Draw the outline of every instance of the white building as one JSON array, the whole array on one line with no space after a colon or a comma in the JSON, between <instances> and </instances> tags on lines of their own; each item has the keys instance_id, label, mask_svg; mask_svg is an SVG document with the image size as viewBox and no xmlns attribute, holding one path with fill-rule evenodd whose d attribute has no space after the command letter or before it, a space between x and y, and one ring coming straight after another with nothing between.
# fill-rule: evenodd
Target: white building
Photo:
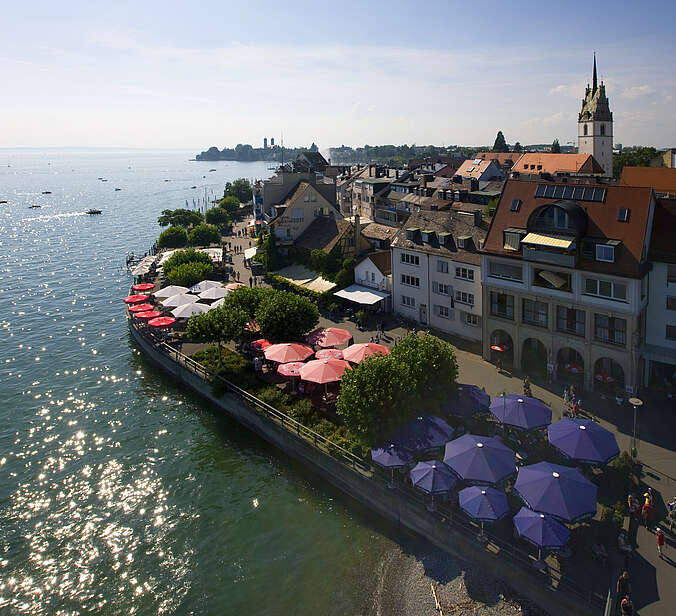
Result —
<instances>
[{"instance_id":1,"label":"white building","mask_svg":"<svg viewBox=\"0 0 676 616\"><path fill-rule=\"evenodd\" d=\"M393 310L406 318L451 334L475 341L481 340L482 293L479 250L486 234L487 224L479 212L422 211L411 215L404 228L399 230L392 243L392 260Z\"/></svg>"}]
</instances>

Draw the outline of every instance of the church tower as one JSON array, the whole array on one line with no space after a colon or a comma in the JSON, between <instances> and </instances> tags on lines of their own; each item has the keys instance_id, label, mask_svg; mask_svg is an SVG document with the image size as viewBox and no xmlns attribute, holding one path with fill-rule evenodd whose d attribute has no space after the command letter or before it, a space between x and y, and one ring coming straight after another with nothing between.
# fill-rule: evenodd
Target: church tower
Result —
<instances>
[{"instance_id":1,"label":"church tower","mask_svg":"<svg viewBox=\"0 0 676 616\"><path fill-rule=\"evenodd\" d=\"M599 84L597 78L596 58L594 53L593 76L592 87L587 85L586 91L578 121L578 153L592 154L597 162L604 168L606 176L612 176L613 170L612 154L613 150L613 119L603 81Z\"/></svg>"}]
</instances>

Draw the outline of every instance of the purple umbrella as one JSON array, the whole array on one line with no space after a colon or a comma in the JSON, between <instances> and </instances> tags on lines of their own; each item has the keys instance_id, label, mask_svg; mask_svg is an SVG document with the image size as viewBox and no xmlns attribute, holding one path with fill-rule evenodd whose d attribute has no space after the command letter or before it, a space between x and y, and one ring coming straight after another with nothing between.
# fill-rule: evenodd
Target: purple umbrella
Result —
<instances>
[{"instance_id":1,"label":"purple umbrella","mask_svg":"<svg viewBox=\"0 0 676 616\"><path fill-rule=\"evenodd\" d=\"M519 536L534 544L538 549L538 560L541 560L541 549L561 549L566 543L570 535L570 530L551 516L535 512L523 506L520 511L513 518L514 525Z\"/></svg>"},{"instance_id":2,"label":"purple umbrella","mask_svg":"<svg viewBox=\"0 0 676 616\"><path fill-rule=\"evenodd\" d=\"M619 448L615 436L597 423L586 419L564 418L548 427L549 442L566 456L574 460L588 463L605 465L619 455Z\"/></svg>"},{"instance_id":3,"label":"purple umbrella","mask_svg":"<svg viewBox=\"0 0 676 616\"><path fill-rule=\"evenodd\" d=\"M409 473L413 486L428 494L442 494L450 492L456 482L456 479L452 472L441 462L433 460L427 461L419 462Z\"/></svg>"},{"instance_id":4,"label":"purple umbrella","mask_svg":"<svg viewBox=\"0 0 676 616\"><path fill-rule=\"evenodd\" d=\"M496 418L502 424L530 430L546 426L551 423L552 412L544 403L534 398L511 394L503 396L494 397L490 405L490 411Z\"/></svg>"},{"instance_id":5,"label":"purple umbrella","mask_svg":"<svg viewBox=\"0 0 676 616\"><path fill-rule=\"evenodd\" d=\"M421 416L411 420L401 429L393 437L394 442L406 449L412 451L418 451L423 452L442 447L452 436L454 432L453 428L442 419L435 416Z\"/></svg>"},{"instance_id":6,"label":"purple umbrella","mask_svg":"<svg viewBox=\"0 0 676 616\"><path fill-rule=\"evenodd\" d=\"M391 469L391 479L387 487L393 488L395 484L394 479L394 469L403 469L413 460L412 456L407 452L394 444L390 445L371 449L371 456L374 463L382 467Z\"/></svg>"},{"instance_id":7,"label":"purple umbrella","mask_svg":"<svg viewBox=\"0 0 676 616\"><path fill-rule=\"evenodd\" d=\"M597 486L585 478L579 470L546 462L541 462L536 464L520 468L518 474L514 489L529 507L535 511L551 515L566 522L573 522L593 516L596 512Z\"/></svg>"},{"instance_id":8,"label":"purple umbrella","mask_svg":"<svg viewBox=\"0 0 676 616\"><path fill-rule=\"evenodd\" d=\"M475 520L481 522L481 533L480 538L484 538L483 528L486 521L492 522L501 519L510 511L505 493L490 487L482 487L472 486L459 491L459 504L462 510Z\"/></svg>"},{"instance_id":9,"label":"purple umbrella","mask_svg":"<svg viewBox=\"0 0 676 616\"><path fill-rule=\"evenodd\" d=\"M498 439L494 437L486 437L466 434L456 439L447 443L445 448L444 463L448 466L464 481L490 484L495 484L516 473L515 454Z\"/></svg>"},{"instance_id":10,"label":"purple umbrella","mask_svg":"<svg viewBox=\"0 0 676 616\"><path fill-rule=\"evenodd\" d=\"M487 411L490 403L490 396L477 386L464 384L458 384L456 388L442 406L443 411L448 414L463 417L470 417L475 414Z\"/></svg>"}]
</instances>

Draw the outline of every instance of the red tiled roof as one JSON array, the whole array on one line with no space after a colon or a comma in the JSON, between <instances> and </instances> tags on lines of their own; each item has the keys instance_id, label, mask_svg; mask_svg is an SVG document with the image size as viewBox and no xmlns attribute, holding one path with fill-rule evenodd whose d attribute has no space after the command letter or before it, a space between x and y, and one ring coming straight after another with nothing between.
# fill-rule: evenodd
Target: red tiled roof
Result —
<instances>
[{"instance_id":1,"label":"red tiled roof","mask_svg":"<svg viewBox=\"0 0 676 616\"><path fill-rule=\"evenodd\" d=\"M652 193L650 188L630 187L597 183L592 185L606 189L606 197L603 203L586 201L578 202L587 215L586 237L619 240L622 244L616 255L616 263L606 263L580 258L577 268L607 274L623 275L629 277L642 277L642 253L648 227ZM529 216L536 208L549 203L557 203L560 199L535 197L538 181L509 179L506 184L490 226L484 247L485 252L521 259L522 253L504 249L503 231L508 228L526 229ZM618 211L621 207L631 209L629 222L618 222ZM522 202L518 211L511 211L510 206L516 198ZM554 182L547 182L548 185L571 185Z\"/></svg>"},{"instance_id":2,"label":"red tiled roof","mask_svg":"<svg viewBox=\"0 0 676 616\"><path fill-rule=\"evenodd\" d=\"M623 167L622 174L620 180L620 184L625 186L652 187L656 192L676 194L676 168L644 167Z\"/></svg>"},{"instance_id":3,"label":"red tiled roof","mask_svg":"<svg viewBox=\"0 0 676 616\"><path fill-rule=\"evenodd\" d=\"M565 173L574 173L603 174L604 170L591 154L563 154L541 153L525 153L517 160L512 168L512 172L517 171L521 173L530 173L535 174L543 172L553 174L558 172Z\"/></svg>"},{"instance_id":4,"label":"red tiled roof","mask_svg":"<svg viewBox=\"0 0 676 616\"><path fill-rule=\"evenodd\" d=\"M512 166L514 162L516 162L521 155L521 153L515 152L504 153L492 152L478 152L474 158L476 159L491 160L502 166Z\"/></svg>"},{"instance_id":5,"label":"red tiled roof","mask_svg":"<svg viewBox=\"0 0 676 616\"><path fill-rule=\"evenodd\" d=\"M672 198L668 199L661 198L656 200L654 219L651 237L649 256L651 261L655 261L676 264L676 247L674 243L674 230L676 230L676 199Z\"/></svg>"}]
</instances>

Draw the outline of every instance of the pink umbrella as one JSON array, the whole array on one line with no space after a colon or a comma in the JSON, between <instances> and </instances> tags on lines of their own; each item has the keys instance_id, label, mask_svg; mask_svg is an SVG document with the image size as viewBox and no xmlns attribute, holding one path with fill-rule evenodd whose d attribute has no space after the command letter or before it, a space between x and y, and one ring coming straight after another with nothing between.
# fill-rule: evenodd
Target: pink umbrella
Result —
<instances>
[{"instance_id":1,"label":"pink umbrella","mask_svg":"<svg viewBox=\"0 0 676 616\"><path fill-rule=\"evenodd\" d=\"M151 290L155 287L155 283L142 283L140 284L136 284L131 287L133 291L136 291L143 292Z\"/></svg>"},{"instance_id":2,"label":"pink umbrella","mask_svg":"<svg viewBox=\"0 0 676 616\"><path fill-rule=\"evenodd\" d=\"M390 353L389 348L383 345L372 343L363 343L359 344L356 344L349 347L343 352L343 358L354 363L358 363L366 358L376 354L386 355Z\"/></svg>"},{"instance_id":3,"label":"pink umbrella","mask_svg":"<svg viewBox=\"0 0 676 616\"><path fill-rule=\"evenodd\" d=\"M148 321L149 325L153 327L167 327L175 323L176 319L172 317L162 316L164 317L160 317L154 318Z\"/></svg>"},{"instance_id":4,"label":"pink umbrella","mask_svg":"<svg viewBox=\"0 0 676 616\"><path fill-rule=\"evenodd\" d=\"M306 365L302 362L290 362L288 363L280 364L277 369L278 374L287 377L296 377L300 375L300 369Z\"/></svg>"},{"instance_id":5,"label":"pink umbrella","mask_svg":"<svg viewBox=\"0 0 676 616\"><path fill-rule=\"evenodd\" d=\"M233 290L241 286L246 286L241 283L239 283L233 282L226 285L225 284L225 289L229 290Z\"/></svg>"},{"instance_id":6,"label":"pink umbrella","mask_svg":"<svg viewBox=\"0 0 676 616\"><path fill-rule=\"evenodd\" d=\"M146 311L144 312L138 312L134 313L134 317L140 319L144 320L148 320L163 316L162 313L157 311Z\"/></svg>"},{"instance_id":7,"label":"pink umbrella","mask_svg":"<svg viewBox=\"0 0 676 616\"><path fill-rule=\"evenodd\" d=\"M296 343L283 343L269 346L264 350L265 358L270 361L274 361L278 363L286 363L298 361L303 361L313 354L313 350L308 346Z\"/></svg>"},{"instance_id":8,"label":"pink umbrella","mask_svg":"<svg viewBox=\"0 0 676 616\"><path fill-rule=\"evenodd\" d=\"M255 350L263 350L273 345L266 339L259 339L252 342L251 343L251 347Z\"/></svg>"},{"instance_id":9,"label":"pink umbrella","mask_svg":"<svg viewBox=\"0 0 676 616\"><path fill-rule=\"evenodd\" d=\"M154 308L153 304L143 303L141 304L137 304L129 307L129 311L133 313L138 312L143 312L151 310L155 309Z\"/></svg>"},{"instance_id":10,"label":"pink umbrella","mask_svg":"<svg viewBox=\"0 0 676 616\"><path fill-rule=\"evenodd\" d=\"M344 360L328 359L322 360L314 360L304 364L300 371L301 379L322 384L339 381L345 371L350 368L350 363Z\"/></svg>"},{"instance_id":11,"label":"pink umbrella","mask_svg":"<svg viewBox=\"0 0 676 616\"><path fill-rule=\"evenodd\" d=\"M324 347L330 347L339 346L347 343L353 337L347 330L338 328L329 327L329 328L320 329L316 330L308 335L307 338L308 343Z\"/></svg>"},{"instance_id":12,"label":"pink umbrella","mask_svg":"<svg viewBox=\"0 0 676 616\"><path fill-rule=\"evenodd\" d=\"M343 351L339 349L331 348L326 349L321 349L314 354L317 359L343 359Z\"/></svg>"},{"instance_id":13,"label":"pink umbrella","mask_svg":"<svg viewBox=\"0 0 676 616\"><path fill-rule=\"evenodd\" d=\"M133 304L137 303L144 302L149 299L147 295L139 294L135 294L137 295L131 295L124 298L123 301L128 304Z\"/></svg>"}]
</instances>

